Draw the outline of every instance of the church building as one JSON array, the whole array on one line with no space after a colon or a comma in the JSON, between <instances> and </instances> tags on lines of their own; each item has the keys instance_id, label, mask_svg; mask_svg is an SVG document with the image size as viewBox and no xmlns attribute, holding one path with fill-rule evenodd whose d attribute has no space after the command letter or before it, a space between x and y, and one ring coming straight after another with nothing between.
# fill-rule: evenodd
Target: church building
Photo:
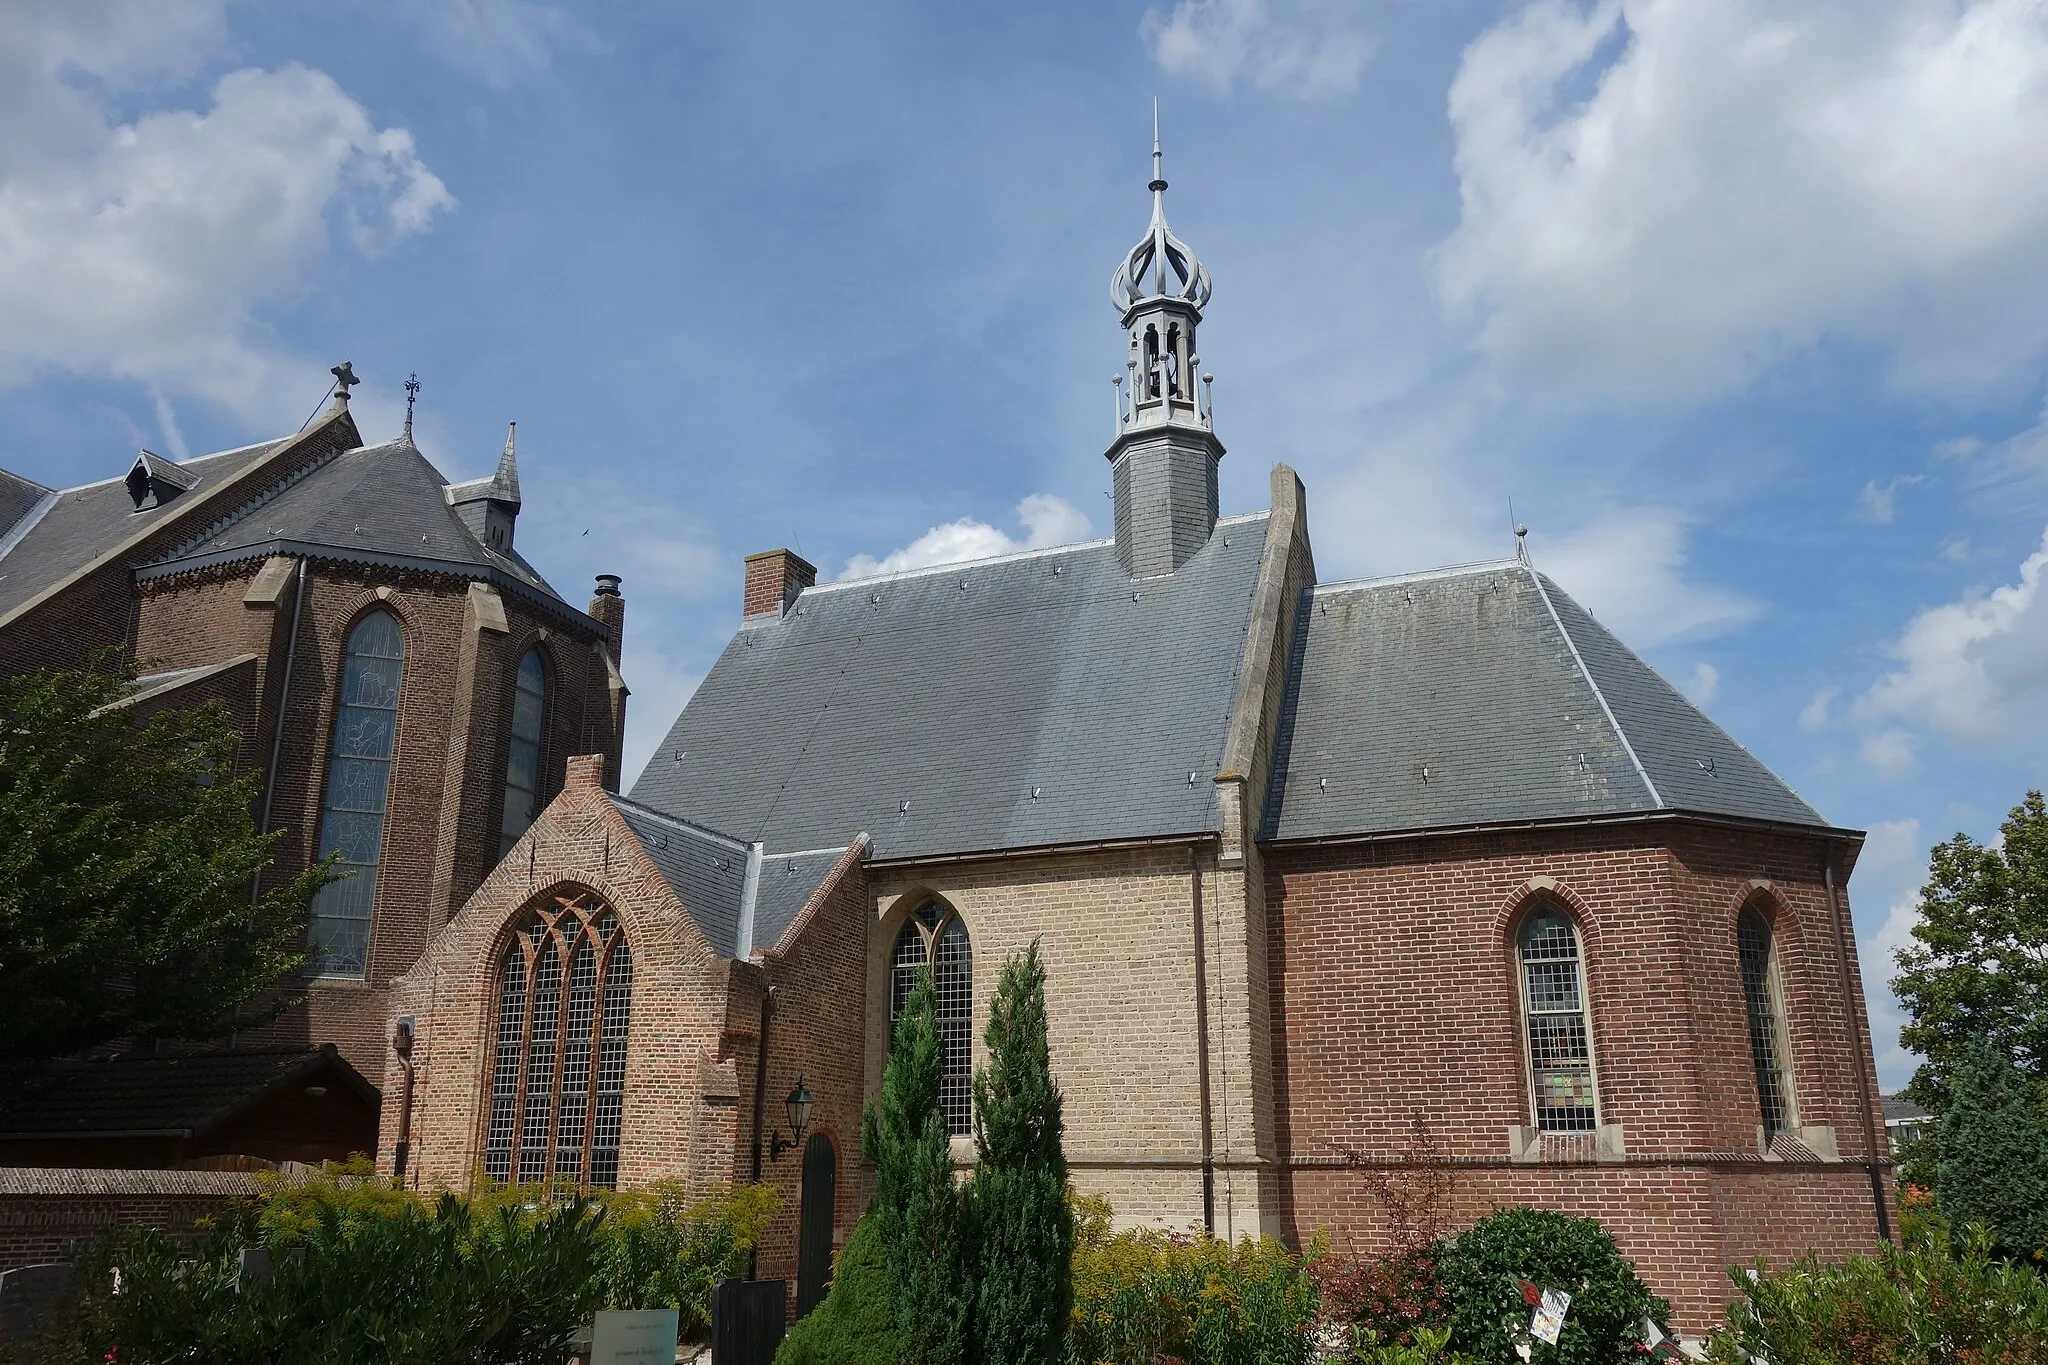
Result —
<instances>
[{"instance_id":1,"label":"church building","mask_svg":"<svg viewBox=\"0 0 2048 1365\"><path fill-rule=\"evenodd\" d=\"M1156 145L1150 225L1112 277L1126 366L1111 444L1115 527L1111 538L830 584L787 549L747 558L743 622L627 796L614 788L615 748L569 760L560 794L517 836L389 994L416 1041L385 1067L381 1151L425 1186L552 1176L598 1185L770 1178L787 1194L761 1270L792 1277L807 1308L873 1185L857 1136L913 973L934 965L945 1054L943 1101L962 1168L973 1164L969 1083L1001 964L1039 940L1074 1182L1108 1197L1124 1222L1383 1249L1386 1180L1442 1172L1455 1223L1521 1202L1598 1217L1692 1332L1718 1319L1731 1263L1868 1248L1884 1232L1887 1171L1844 882L1860 849L1605 629L1526 557L1354 582L1318 581L1302 482L1277 465L1266 509L1219 515L1219 440L1197 343L1212 279L1168 223ZM547 621L602 697L600 631L560 606L533 605L530 637ZM426 864L379 880L440 903L464 881ZM367 586L332 615L334 637L374 607ZM493 646L494 678L510 679L516 650Z\"/></svg>"},{"instance_id":2,"label":"church building","mask_svg":"<svg viewBox=\"0 0 2048 1365\"><path fill-rule=\"evenodd\" d=\"M365 445L347 405L354 369L341 365L331 408L294 435L176 463L144 450L101 482L56 490L0 469L0 676L85 665L104 650L133 664L141 676L125 704L139 714L218 701L241 734L235 769L262 775L256 823L279 837L265 890L338 849L347 878L325 887L312 906L307 970L286 992L297 1002L265 1028L200 1049L179 1040L137 1040L121 1054L62 1063L36 1092L0 1096L0 1165L171 1166L199 1161L312 1161L372 1150L388 1043L388 990L560 788L566 755L590 753L616 783L626 695L616 664L625 609L616 578L601 578L587 611L567 603L518 552L514 534L521 503L515 443L509 434L492 477L450 484L414 445L410 415L398 439Z\"/></svg>"}]
</instances>

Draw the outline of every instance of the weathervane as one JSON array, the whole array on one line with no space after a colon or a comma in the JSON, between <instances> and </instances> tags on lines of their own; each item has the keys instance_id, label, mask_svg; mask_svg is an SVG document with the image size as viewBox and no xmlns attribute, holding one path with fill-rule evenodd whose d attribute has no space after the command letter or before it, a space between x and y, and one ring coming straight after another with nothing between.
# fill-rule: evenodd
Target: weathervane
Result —
<instances>
[{"instance_id":1,"label":"weathervane","mask_svg":"<svg viewBox=\"0 0 2048 1365\"><path fill-rule=\"evenodd\" d=\"M417 394L421 388L416 372L412 372L403 386L407 393L407 408L404 423L404 434L409 440L412 434L414 406Z\"/></svg>"}]
</instances>

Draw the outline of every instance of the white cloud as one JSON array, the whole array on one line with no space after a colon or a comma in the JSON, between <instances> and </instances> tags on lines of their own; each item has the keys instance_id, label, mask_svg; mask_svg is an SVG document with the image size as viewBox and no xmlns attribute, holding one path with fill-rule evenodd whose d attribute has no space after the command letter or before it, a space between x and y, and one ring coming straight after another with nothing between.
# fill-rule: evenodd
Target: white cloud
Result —
<instances>
[{"instance_id":1,"label":"white cloud","mask_svg":"<svg viewBox=\"0 0 2048 1365\"><path fill-rule=\"evenodd\" d=\"M1066 501L1048 493L1028 495L1017 507L1017 516L1025 531L1023 538L1014 538L990 524L967 518L933 527L910 544L879 559L863 554L850 558L840 580L983 558L1012 552L1069 543L1086 538L1091 528L1086 516Z\"/></svg>"},{"instance_id":2,"label":"white cloud","mask_svg":"<svg viewBox=\"0 0 2048 1365\"><path fill-rule=\"evenodd\" d=\"M1551 544L1531 544L1536 563L1633 648L1646 649L1679 640L1704 638L1725 633L1761 617L1765 605L1737 592L1687 579L1686 517L1668 508L1646 507L1618 510L1600 517Z\"/></svg>"},{"instance_id":3,"label":"white cloud","mask_svg":"<svg viewBox=\"0 0 2048 1365\"><path fill-rule=\"evenodd\" d=\"M1241 78L1259 89L1293 94L1305 99L1325 98L1352 92L1377 43L1356 25L1352 7L1333 0L1179 0L1169 15L1149 8L1140 23L1140 33L1154 62L1167 73L1201 80L1227 94Z\"/></svg>"},{"instance_id":4,"label":"white cloud","mask_svg":"<svg viewBox=\"0 0 2048 1365\"><path fill-rule=\"evenodd\" d=\"M1899 1046L1899 1030L1907 1020L1888 984L1896 969L1895 952L1912 943L1911 932L1919 920L1918 896L1925 877L1927 852L1917 819L1903 819L1876 823L1868 832L1850 889L1854 900L1886 906L1884 920L1875 934L1859 934L1858 948L1873 1045L1882 1085L1890 1091L1905 1084L1919 1059Z\"/></svg>"},{"instance_id":5,"label":"white cloud","mask_svg":"<svg viewBox=\"0 0 2048 1365\"><path fill-rule=\"evenodd\" d=\"M1960 535L1947 538L1941 543L1940 552L1942 559L1952 562L1965 562L1970 558L1972 551L1972 544L1969 537Z\"/></svg>"},{"instance_id":6,"label":"white cloud","mask_svg":"<svg viewBox=\"0 0 2048 1365\"><path fill-rule=\"evenodd\" d=\"M527 0L440 0L425 4L410 0L393 8L394 13L413 24L438 56L496 88L507 88L521 78L549 69L555 51L565 45L591 51L600 45L594 35L557 8Z\"/></svg>"},{"instance_id":7,"label":"white cloud","mask_svg":"<svg viewBox=\"0 0 2048 1365\"><path fill-rule=\"evenodd\" d=\"M1922 482L1924 476L1913 475L1895 478L1880 487L1875 481L1867 482L1859 498L1857 512L1859 519L1872 524L1887 525L1894 521L1896 509L1895 504L1897 489Z\"/></svg>"},{"instance_id":8,"label":"white cloud","mask_svg":"<svg viewBox=\"0 0 2048 1365\"><path fill-rule=\"evenodd\" d=\"M1697 661L1682 690L1695 705L1704 708L1717 696L1720 681L1719 669L1704 661Z\"/></svg>"},{"instance_id":9,"label":"white cloud","mask_svg":"<svg viewBox=\"0 0 2048 1365\"><path fill-rule=\"evenodd\" d=\"M2048 597L2040 592L2044 569L2048 569L2048 532L2044 532L2042 547L2020 565L2018 582L1985 592L1972 590L1957 601L1921 610L1887 651L1902 665L1877 681L1855 703L1855 716L1868 724L1899 722L1927 727L1955 739L1984 745L2038 740L2048 717Z\"/></svg>"},{"instance_id":10,"label":"white cloud","mask_svg":"<svg viewBox=\"0 0 2048 1365\"><path fill-rule=\"evenodd\" d=\"M1828 724L1830 709L1839 692L1838 688L1830 686L1817 690L1806 706L1799 712L1798 723L1802 729L1810 731L1822 729Z\"/></svg>"},{"instance_id":11,"label":"white cloud","mask_svg":"<svg viewBox=\"0 0 2048 1365\"><path fill-rule=\"evenodd\" d=\"M1499 362L1600 394L1688 398L1732 389L1830 335L1892 348L1897 382L1947 391L2026 381L2048 343L2048 82L2048 6L2032 0L1605 0L1593 5L1537 0L1469 45L1449 94L1463 217L1431 262L1444 301L1477 317L1480 345Z\"/></svg>"},{"instance_id":12,"label":"white cloud","mask_svg":"<svg viewBox=\"0 0 2048 1365\"><path fill-rule=\"evenodd\" d=\"M298 421L326 366L284 356L257 312L301 290L339 228L359 252L373 255L429 227L455 200L418 156L409 131L377 127L368 112L322 72L292 63L272 71L242 68L218 79L205 109L158 108L125 122L113 114L114 96L147 96L158 82L187 78L226 43L221 4L176 6L105 0L94 4L39 4L9 9L0 27L0 261L0 384L19 384L51 369L132 380L151 387L172 430L168 395L198 396L254 421Z\"/></svg>"},{"instance_id":13,"label":"white cloud","mask_svg":"<svg viewBox=\"0 0 2048 1365\"><path fill-rule=\"evenodd\" d=\"M1911 770L1915 761L1912 736L1902 729L1889 728L1866 735L1860 744L1860 752L1864 762L1884 778L1896 778Z\"/></svg>"}]
</instances>

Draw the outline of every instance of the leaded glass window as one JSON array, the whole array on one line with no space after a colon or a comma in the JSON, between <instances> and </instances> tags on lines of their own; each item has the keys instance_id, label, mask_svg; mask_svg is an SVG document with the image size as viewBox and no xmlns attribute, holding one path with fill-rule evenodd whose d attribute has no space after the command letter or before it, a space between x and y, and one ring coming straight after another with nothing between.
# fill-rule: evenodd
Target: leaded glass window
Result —
<instances>
[{"instance_id":1,"label":"leaded glass window","mask_svg":"<svg viewBox=\"0 0 2048 1365\"><path fill-rule=\"evenodd\" d=\"M593 896L562 897L534 913L531 924L513 937L500 962L497 1018L484 1137L485 1175L498 1181L563 1181L583 1187L615 1187L618 1172L632 965L628 944L613 912Z\"/></svg>"},{"instance_id":2,"label":"leaded glass window","mask_svg":"<svg viewBox=\"0 0 2048 1365\"><path fill-rule=\"evenodd\" d=\"M531 650L521 661L515 682L503 798L500 852L501 859L528 829L539 813L543 730L546 706L546 684L544 668L538 650Z\"/></svg>"},{"instance_id":3,"label":"leaded glass window","mask_svg":"<svg viewBox=\"0 0 2048 1365\"><path fill-rule=\"evenodd\" d=\"M1519 932L1519 947L1536 1128L1548 1133L1592 1133L1597 1127L1596 1095L1580 943L1572 920L1561 910L1546 905L1530 915Z\"/></svg>"},{"instance_id":4,"label":"leaded glass window","mask_svg":"<svg viewBox=\"0 0 2048 1365\"><path fill-rule=\"evenodd\" d=\"M899 932L892 957L890 988L890 1017L892 1029L914 988L919 970L929 961L935 974L937 1031L942 1055L940 1104L951 1136L962 1136L972 1132L971 1055L971 947L965 925L942 903L933 900L922 907Z\"/></svg>"},{"instance_id":5,"label":"leaded glass window","mask_svg":"<svg viewBox=\"0 0 2048 1365\"><path fill-rule=\"evenodd\" d=\"M320 824L318 854L338 852L341 879L322 888L311 905L309 928L313 973L324 977L362 978L365 974L404 663L404 638L395 616L377 609L364 616L351 631L344 649L341 688Z\"/></svg>"},{"instance_id":6,"label":"leaded glass window","mask_svg":"<svg viewBox=\"0 0 2048 1365\"><path fill-rule=\"evenodd\" d=\"M1760 1106L1760 1115L1766 1140L1794 1125L1794 1110L1783 1027L1782 991L1772 933L1763 916L1753 908L1745 908L1738 920L1738 954L1746 1004L1753 1065Z\"/></svg>"}]
</instances>

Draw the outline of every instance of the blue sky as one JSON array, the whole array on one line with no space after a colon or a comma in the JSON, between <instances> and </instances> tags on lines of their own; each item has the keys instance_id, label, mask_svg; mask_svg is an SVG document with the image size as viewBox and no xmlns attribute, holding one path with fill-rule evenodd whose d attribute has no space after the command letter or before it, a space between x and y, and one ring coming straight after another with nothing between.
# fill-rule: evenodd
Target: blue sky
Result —
<instances>
[{"instance_id":1,"label":"blue sky","mask_svg":"<svg viewBox=\"0 0 2048 1365\"><path fill-rule=\"evenodd\" d=\"M516 417L527 501L518 542L574 601L603 570L625 575L636 767L736 624L743 554L792 543L830 575L1106 532L1108 381L1122 357L1106 281L1145 222L1149 99L1162 100L1172 220L1216 276L1204 339L1225 444L1224 510L1260 507L1274 460L1302 472L1325 580L1508 554L1511 498L1536 560L1838 823L1872 831L1852 888L1885 1083L1904 1080L1886 954L1904 940L1928 844L1958 829L1988 838L2048 757L2048 424L2048 11L2036 0L1161 0L1153 4L541 4L523 0L18 0L0 12L0 464L51 484L117 476L136 447L193 455L295 428L344 357L367 379L356 408L372 439L397 430L406 373L420 373L420 443L452 478L485 474Z\"/></svg>"}]
</instances>

